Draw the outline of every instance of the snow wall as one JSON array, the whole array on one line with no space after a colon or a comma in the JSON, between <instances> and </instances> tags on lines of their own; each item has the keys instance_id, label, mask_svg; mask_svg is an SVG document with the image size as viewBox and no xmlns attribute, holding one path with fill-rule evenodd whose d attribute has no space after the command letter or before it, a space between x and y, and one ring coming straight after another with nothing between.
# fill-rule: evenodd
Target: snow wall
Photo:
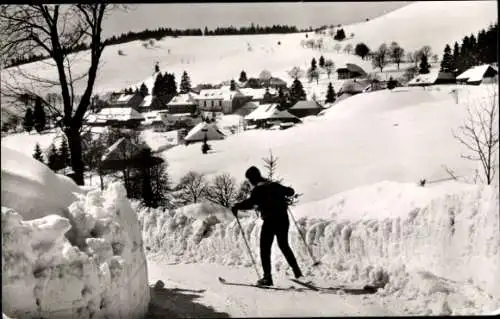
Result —
<instances>
[{"instance_id":1,"label":"snow wall","mask_svg":"<svg viewBox=\"0 0 500 319\"><path fill-rule=\"evenodd\" d=\"M464 314L491 311L500 307L500 248L499 195L498 188L452 182L430 187L421 187L411 184L384 182L342 193L328 199L301 205L292 210L316 259L322 260L322 266L314 269L315 276L346 282L387 282L381 294L401 296L405 295L409 301L427 299L426 303L415 306L414 313L441 314ZM145 244L151 252L166 256L172 262L213 262L231 265L252 265L238 226L228 210L214 204L200 203L169 212L143 208L139 213ZM253 212L247 212L241 222L261 271L258 245L261 222ZM290 224L290 243L307 275L311 270L311 260L292 220ZM461 300L447 300L444 304L453 310L430 310L433 300L445 298L457 290L455 282L462 282L469 287L466 292L460 287ZM273 271L291 272L275 242L272 255Z\"/></svg>"},{"instance_id":2,"label":"snow wall","mask_svg":"<svg viewBox=\"0 0 500 319\"><path fill-rule=\"evenodd\" d=\"M39 317L50 318L140 318L145 315L150 300L146 262L139 222L126 196L125 188L119 183L112 184L104 191L70 192L79 188L71 180L53 173L45 166L15 151L2 147L2 309L4 314L13 318ZM19 169L16 162L26 164L24 174L15 174Z\"/></svg>"}]
</instances>

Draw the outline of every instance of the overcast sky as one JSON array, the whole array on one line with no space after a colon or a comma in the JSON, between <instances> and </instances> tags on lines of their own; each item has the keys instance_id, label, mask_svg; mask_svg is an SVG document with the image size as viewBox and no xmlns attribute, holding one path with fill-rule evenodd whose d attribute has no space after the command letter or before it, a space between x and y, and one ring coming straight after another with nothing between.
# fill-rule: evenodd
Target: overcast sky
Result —
<instances>
[{"instance_id":1,"label":"overcast sky","mask_svg":"<svg viewBox=\"0 0 500 319\"><path fill-rule=\"evenodd\" d=\"M147 28L154 29L159 27L184 28L214 28L218 26L247 26L252 22L263 26L277 24L295 25L300 28L313 27L334 24L345 24L362 21L368 18L373 18L412 2L325 2L307 3L301 2L247 3L186 3L164 4L136 4L127 12L116 12L110 15L104 23L103 29L105 37L130 31L141 31Z\"/></svg>"}]
</instances>

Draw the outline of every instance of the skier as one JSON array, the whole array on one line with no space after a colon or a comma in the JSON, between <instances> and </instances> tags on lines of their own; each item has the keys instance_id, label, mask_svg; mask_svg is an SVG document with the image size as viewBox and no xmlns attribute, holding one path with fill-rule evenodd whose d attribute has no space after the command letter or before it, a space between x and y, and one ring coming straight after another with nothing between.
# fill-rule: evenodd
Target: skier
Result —
<instances>
[{"instance_id":1,"label":"skier","mask_svg":"<svg viewBox=\"0 0 500 319\"><path fill-rule=\"evenodd\" d=\"M236 218L238 210L249 210L257 206L263 220L260 238L260 252L261 260L264 276L257 281L257 285L272 286L273 284L271 272L271 249L275 234L279 247L293 271L296 279L302 277L302 273L298 265L295 257L289 245L288 240L289 221L287 212L288 210L288 197L293 196L295 192L293 188L284 186L276 182L272 182L262 177L260 172L257 167L253 166L246 171L245 175L254 188L249 198L240 202L235 204L232 208L232 212Z\"/></svg>"}]
</instances>

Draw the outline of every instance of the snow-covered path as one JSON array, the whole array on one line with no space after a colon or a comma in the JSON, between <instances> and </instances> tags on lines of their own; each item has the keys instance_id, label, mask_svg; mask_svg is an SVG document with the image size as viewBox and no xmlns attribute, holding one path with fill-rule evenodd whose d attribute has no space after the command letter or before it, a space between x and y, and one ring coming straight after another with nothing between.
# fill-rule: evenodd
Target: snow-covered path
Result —
<instances>
[{"instance_id":1,"label":"snow-covered path","mask_svg":"<svg viewBox=\"0 0 500 319\"><path fill-rule=\"evenodd\" d=\"M152 291L152 296L154 307L153 314L158 316L167 315L180 318L187 317L269 317L296 316L303 317L326 316L387 316L392 314L377 303L377 295L352 295L337 293L319 293L296 286L297 290L276 291L249 287L221 285L216 278L220 276L228 280L246 283L253 283L256 276L252 268L234 267L212 264L184 264L172 265L149 259L148 264L148 273L150 285L154 284L157 280L162 280L165 284L165 289ZM292 286L292 282L283 277L275 277L275 286L285 288Z\"/></svg>"}]
</instances>

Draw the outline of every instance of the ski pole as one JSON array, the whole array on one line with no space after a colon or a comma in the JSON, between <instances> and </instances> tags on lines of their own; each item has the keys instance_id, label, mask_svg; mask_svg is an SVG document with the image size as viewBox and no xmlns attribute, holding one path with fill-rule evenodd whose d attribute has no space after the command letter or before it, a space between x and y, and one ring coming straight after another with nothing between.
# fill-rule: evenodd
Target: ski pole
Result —
<instances>
[{"instance_id":1,"label":"ski pole","mask_svg":"<svg viewBox=\"0 0 500 319\"><path fill-rule=\"evenodd\" d=\"M255 270L259 280L260 276L260 275L257 268L256 263L254 259L249 245L245 236L244 230L240 222L238 217L236 215L236 220L239 226L242 233L242 236L244 240L246 246L251 259Z\"/></svg>"},{"instance_id":2,"label":"ski pole","mask_svg":"<svg viewBox=\"0 0 500 319\"><path fill-rule=\"evenodd\" d=\"M320 263L320 261L316 261L309 246L308 246L304 236L299 227L290 209L288 207L288 212L292 218L293 221L299 233L301 238L304 243L305 247L306 247L308 252L310 256L313 261L313 266L318 266Z\"/></svg>"}]
</instances>

